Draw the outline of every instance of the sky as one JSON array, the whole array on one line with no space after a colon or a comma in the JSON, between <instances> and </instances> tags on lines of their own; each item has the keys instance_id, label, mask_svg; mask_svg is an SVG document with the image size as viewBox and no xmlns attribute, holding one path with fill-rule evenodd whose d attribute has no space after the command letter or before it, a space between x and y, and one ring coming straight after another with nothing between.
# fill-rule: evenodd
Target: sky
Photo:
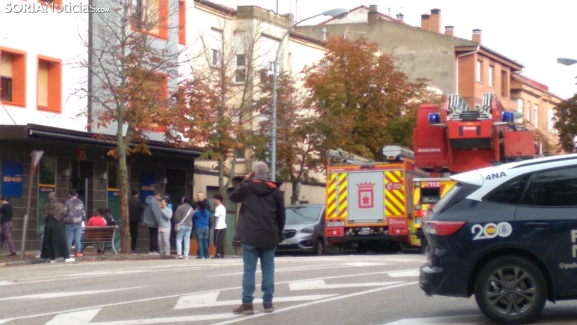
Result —
<instances>
[{"instance_id":1,"label":"sky","mask_svg":"<svg viewBox=\"0 0 577 325\"><path fill-rule=\"evenodd\" d=\"M486 0L477 2L456 0L284 0L210 0L230 7L242 5L254 5L275 11L278 3L279 14L293 13L298 20L313 16L328 10L338 8L352 9L361 5L377 5L380 12L396 17L397 13L402 13L407 24L420 27L421 14L430 14L430 10L437 8L441 10L441 32L444 32L444 26L452 25L455 29L455 36L467 39L471 39L473 29L482 29L482 44L524 65L523 75L549 86L549 90L562 98L572 97L577 91L577 65L565 66L557 63L557 57L577 59L577 44L574 21L577 10L577 1L571 0L528 1L514 0ZM318 24L328 18L320 17L302 23L302 25Z\"/></svg>"}]
</instances>

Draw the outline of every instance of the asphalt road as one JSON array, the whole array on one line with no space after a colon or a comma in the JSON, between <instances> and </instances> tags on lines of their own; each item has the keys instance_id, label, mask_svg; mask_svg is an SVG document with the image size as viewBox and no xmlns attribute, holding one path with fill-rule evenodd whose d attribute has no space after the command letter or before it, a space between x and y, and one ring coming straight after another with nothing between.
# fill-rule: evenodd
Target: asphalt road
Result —
<instances>
[{"instance_id":1,"label":"asphalt road","mask_svg":"<svg viewBox=\"0 0 577 325\"><path fill-rule=\"evenodd\" d=\"M207 324L219 325L230 324L371 324L379 325L436 324L491 324L480 313L473 299L426 297L418 287L418 269L425 259L423 255L399 254L395 255L345 255L314 257L278 257L276 261L274 314L263 314L261 301L255 300L255 315L241 316L232 314L232 309L240 303L242 270L242 261L237 258L214 260L170 260L56 263L7 268L0 269L0 324L56 325ZM555 305L548 303L538 324L577 324L576 302L562 302ZM261 298L260 286L256 288L255 299ZM257 273L257 285L261 274Z\"/></svg>"}]
</instances>

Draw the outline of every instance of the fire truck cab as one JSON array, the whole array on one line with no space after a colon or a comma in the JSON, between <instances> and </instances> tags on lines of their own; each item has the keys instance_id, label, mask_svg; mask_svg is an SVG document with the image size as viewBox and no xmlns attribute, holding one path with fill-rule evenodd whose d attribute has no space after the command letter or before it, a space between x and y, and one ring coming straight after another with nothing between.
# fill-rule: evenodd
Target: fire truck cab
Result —
<instances>
[{"instance_id":1,"label":"fire truck cab","mask_svg":"<svg viewBox=\"0 0 577 325\"><path fill-rule=\"evenodd\" d=\"M329 158L327 169L327 200L325 233L329 247L354 248L362 252L368 250L398 250L404 244L408 244L410 239L408 219L413 217L413 202L411 190L414 177L428 177L427 173L414 166L414 152L397 146L387 146L382 149L383 161L379 162L362 157L340 150L331 150L327 153Z\"/></svg>"}]
</instances>

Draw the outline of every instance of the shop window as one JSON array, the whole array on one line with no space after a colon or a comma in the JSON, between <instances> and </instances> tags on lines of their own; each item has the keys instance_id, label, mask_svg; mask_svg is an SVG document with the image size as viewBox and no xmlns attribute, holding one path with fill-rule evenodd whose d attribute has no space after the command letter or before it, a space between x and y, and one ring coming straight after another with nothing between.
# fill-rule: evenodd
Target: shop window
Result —
<instances>
[{"instance_id":1,"label":"shop window","mask_svg":"<svg viewBox=\"0 0 577 325\"><path fill-rule=\"evenodd\" d=\"M38 172L39 176L39 184L44 185L56 185L56 157L48 157L46 156L41 159L38 169L39 168Z\"/></svg>"}]
</instances>

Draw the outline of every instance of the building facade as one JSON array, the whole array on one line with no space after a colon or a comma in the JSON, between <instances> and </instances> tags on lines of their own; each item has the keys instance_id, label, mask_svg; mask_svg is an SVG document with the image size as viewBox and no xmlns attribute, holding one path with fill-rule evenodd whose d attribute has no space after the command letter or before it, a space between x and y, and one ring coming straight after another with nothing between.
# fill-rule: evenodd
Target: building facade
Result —
<instances>
[{"instance_id":1,"label":"building facade","mask_svg":"<svg viewBox=\"0 0 577 325\"><path fill-rule=\"evenodd\" d=\"M297 27L297 30L312 37L323 37L323 35L342 36L352 39L364 37L370 41L378 43L384 52L391 51L399 60L399 66L411 79L426 78L430 80L430 86L440 89L445 94L457 93L462 96L472 108L481 103L484 93L495 93L505 108L512 111L516 110L516 103L511 100L511 76L523 68L521 64L483 45L481 41L481 30L474 30L470 40L454 37L454 26L446 26L444 33L441 29L441 10L433 9L430 14L421 15L421 27L411 26L403 22L401 14L395 19L379 12L376 5L371 5L368 10L364 7L355 8L354 20L329 20L318 25ZM361 19L362 15L366 15L366 19Z\"/></svg>"},{"instance_id":2,"label":"building facade","mask_svg":"<svg viewBox=\"0 0 577 325\"><path fill-rule=\"evenodd\" d=\"M48 193L55 191L61 201L68 199L68 190L75 189L86 204L88 216L94 215L95 209L109 207L115 217L120 217L118 162L107 153L114 148L115 128L105 129L96 127L97 121L88 119L92 108L87 97L95 78L88 73L94 46L90 36L96 28L98 15L113 17L120 14L113 1L83 0L75 1L76 7L61 0L48 1L35 0L12 0L3 2L0 14L0 75L1 79L0 118L0 193L11 198L14 209L14 236L16 247L20 248L29 189L31 206L25 246L27 250L39 250L44 218L40 212L47 201ZM177 149L165 143L160 135L151 134L149 144L152 156L134 154L128 157L130 186L140 192L142 201L155 190L168 194L176 208L182 195L192 195L194 158L200 155L200 151ZM148 230L141 226L138 244L143 251L148 249ZM31 152L44 151L35 174L31 172ZM56 38L41 31L36 26L51 26L51 30L59 30ZM166 3L162 0L155 3Z\"/></svg>"}]
</instances>

